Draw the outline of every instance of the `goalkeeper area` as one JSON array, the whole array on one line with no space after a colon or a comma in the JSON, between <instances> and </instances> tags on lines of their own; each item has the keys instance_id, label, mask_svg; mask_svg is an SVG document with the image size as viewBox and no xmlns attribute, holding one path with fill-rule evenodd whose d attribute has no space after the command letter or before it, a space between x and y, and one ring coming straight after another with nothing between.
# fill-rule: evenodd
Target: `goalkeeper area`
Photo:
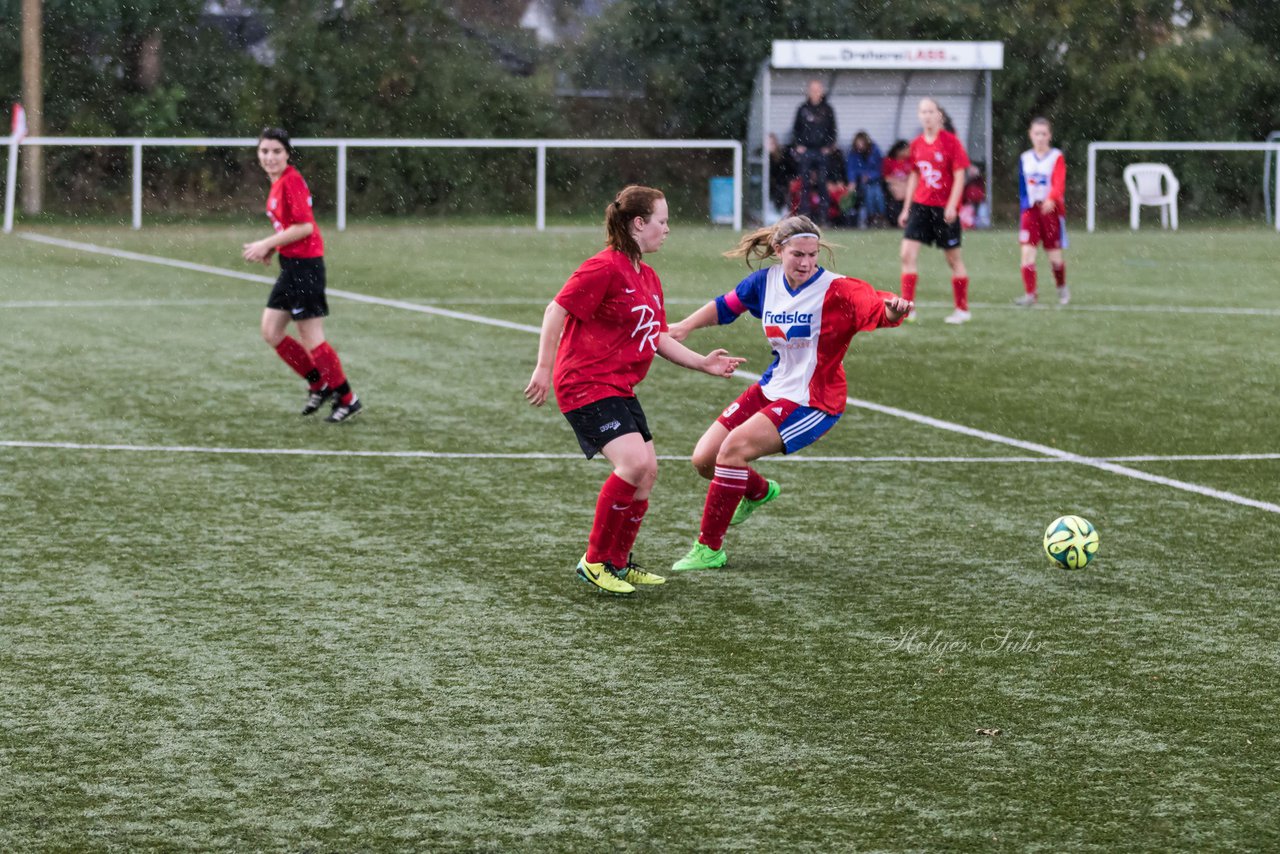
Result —
<instances>
[{"instance_id":1,"label":"goalkeeper area","mask_svg":"<svg viewBox=\"0 0 1280 854\"><path fill-rule=\"evenodd\" d=\"M1074 233L1067 257L1072 304L1057 309L1042 256L1040 308L1020 309L1017 237L1009 229L965 233L973 322L949 327L950 279L939 253L922 253L918 324L855 337L847 362L851 403L838 426L802 454L758 463L783 494L728 535L728 569L676 576L664 570L694 542L707 486L684 460L705 428L745 385L656 363L639 390L662 462L635 559L669 581L626 599L604 598L574 578L607 464L584 461L561 414L523 402L544 307L571 272L602 245L601 227L516 228L356 222L341 234L324 222L331 312L325 327L367 409L350 425L298 418L305 387L259 338L258 323L274 270L241 263L240 245L261 236L264 224L124 227L24 224L0 241L0 304L9 392L0 440L5 536L0 546L0 849L469 850L1268 849L1280 843L1274 810L1259 793L1275 790L1280 532L1280 244L1267 226ZM662 278L673 322L738 283L747 268L720 257L737 235L676 220L664 250L648 259ZM834 270L898 290L898 232L837 233ZM1052 569L1040 548L1045 525L1068 512L1090 520L1102 537L1098 560L1081 572ZM690 336L699 352L723 346L762 373L771 355L751 318Z\"/></svg>"}]
</instances>

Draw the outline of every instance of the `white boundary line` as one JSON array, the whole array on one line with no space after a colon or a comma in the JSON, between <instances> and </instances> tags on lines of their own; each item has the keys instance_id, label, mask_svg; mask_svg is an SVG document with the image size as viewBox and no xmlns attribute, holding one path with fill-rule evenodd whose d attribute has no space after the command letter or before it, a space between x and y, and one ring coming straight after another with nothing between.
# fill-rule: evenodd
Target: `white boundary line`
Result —
<instances>
[{"instance_id":1,"label":"white boundary line","mask_svg":"<svg viewBox=\"0 0 1280 854\"><path fill-rule=\"evenodd\" d=\"M540 331L535 327L475 315L455 312L436 307L445 304L500 305L546 305L546 300L512 299L446 298L425 303L386 299L337 289L328 289L327 293L345 299L458 319L522 331ZM29 241L101 255L177 268L200 273L267 284L276 282L273 277L101 246L29 232L20 232L16 236ZM1180 314L1279 317L1280 309L1230 307L1087 305L1072 304L1068 310L1074 312ZM1001 303L973 303L974 308L1027 312L1027 308ZM668 304L701 305L710 300L674 298ZM922 307L951 307L951 303L926 301L916 303Z\"/></svg>"},{"instance_id":2,"label":"white boundary line","mask_svg":"<svg viewBox=\"0 0 1280 854\"><path fill-rule=\"evenodd\" d=\"M102 255L181 269L189 271L259 283L270 284L275 283L275 278L200 264L100 246L22 231L18 236L24 239L40 243ZM434 315L520 331L539 333L539 327L516 323L399 300L386 299L343 290L325 289L328 295L353 301Z\"/></svg>"},{"instance_id":3,"label":"white boundary line","mask_svg":"<svg viewBox=\"0 0 1280 854\"><path fill-rule=\"evenodd\" d=\"M52 308L69 309L92 308L132 308L210 305L244 305L246 300L218 299L197 299L87 300L78 301L70 300L18 301L0 302L0 309L29 309Z\"/></svg>"},{"instance_id":4,"label":"white boundary line","mask_svg":"<svg viewBox=\"0 0 1280 854\"><path fill-rule=\"evenodd\" d=\"M1069 462L1137 480L1161 485L1227 502L1280 514L1280 505L1250 498L1233 493L1145 472L1102 459L1083 456L1041 444L1017 439L893 407L853 398L846 398L846 403L851 406L888 415L937 429L1008 446L1061 461ZM120 250L24 232L20 236L26 239L72 249L237 279L267 283L274 282L271 278L182 261ZM390 300L346 291L328 290L329 294L355 301L447 317L538 334L540 327L514 323L397 300ZM760 379L758 374L740 371L735 375L753 381Z\"/></svg>"},{"instance_id":5,"label":"white boundary line","mask_svg":"<svg viewBox=\"0 0 1280 854\"><path fill-rule=\"evenodd\" d=\"M246 448L176 445L140 445L16 440L0 440L0 448L102 451L122 451L146 453L187 453L221 455L349 457L497 460L582 460L582 454L527 452L447 452L402 450L374 451L327 449L273 448ZM1051 464L1075 462L1069 459L1039 455L1033 456L799 456L772 457L770 462L802 463L860 463ZM1095 458L1097 462L1140 461L1159 462L1208 461L1226 462L1238 461L1280 460L1280 453L1265 454L1215 455L1183 455ZM687 455L658 455L664 461L687 461Z\"/></svg>"}]
</instances>

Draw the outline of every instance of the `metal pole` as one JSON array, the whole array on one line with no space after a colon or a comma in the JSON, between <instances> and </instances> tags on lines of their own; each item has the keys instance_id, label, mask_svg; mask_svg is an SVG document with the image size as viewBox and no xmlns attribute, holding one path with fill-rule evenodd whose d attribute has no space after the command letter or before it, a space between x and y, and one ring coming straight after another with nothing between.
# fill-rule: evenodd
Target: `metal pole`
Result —
<instances>
[{"instance_id":1,"label":"metal pole","mask_svg":"<svg viewBox=\"0 0 1280 854\"><path fill-rule=\"evenodd\" d=\"M22 46L22 99L27 118L29 136L40 137L44 132L43 53L43 0L22 0L21 42ZM24 175L23 186L24 212L33 214L43 212L44 166L43 149L34 145L24 157L23 164Z\"/></svg>"},{"instance_id":2,"label":"metal pole","mask_svg":"<svg viewBox=\"0 0 1280 854\"><path fill-rule=\"evenodd\" d=\"M337 230L341 232L346 230L346 196L347 174L347 146L340 142L337 147Z\"/></svg>"},{"instance_id":3,"label":"metal pole","mask_svg":"<svg viewBox=\"0 0 1280 854\"><path fill-rule=\"evenodd\" d=\"M132 211L132 226L134 230L140 230L142 226L142 143L133 145L133 188Z\"/></svg>"},{"instance_id":4,"label":"metal pole","mask_svg":"<svg viewBox=\"0 0 1280 854\"><path fill-rule=\"evenodd\" d=\"M746 190L743 181L743 147L740 142L733 148L733 166L734 184L733 207L733 227L735 231L741 231L743 226L743 196Z\"/></svg>"},{"instance_id":5,"label":"metal pole","mask_svg":"<svg viewBox=\"0 0 1280 854\"><path fill-rule=\"evenodd\" d=\"M1087 211L1086 230L1091 233L1095 231L1096 217L1095 209L1096 199L1096 191L1095 187L1096 177L1096 148L1092 143L1088 146L1087 165Z\"/></svg>"},{"instance_id":6,"label":"metal pole","mask_svg":"<svg viewBox=\"0 0 1280 854\"><path fill-rule=\"evenodd\" d=\"M541 231L546 230L546 155L547 147L539 144L536 148L536 230Z\"/></svg>"},{"instance_id":7,"label":"metal pole","mask_svg":"<svg viewBox=\"0 0 1280 854\"><path fill-rule=\"evenodd\" d=\"M993 158L993 123L992 86L992 73L987 69L984 73L984 88L985 138L986 172L984 176L986 182L987 198L986 203L992 215L992 221L989 225L994 226L994 209L995 182L993 178L994 169Z\"/></svg>"},{"instance_id":8,"label":"metal pole","mask_svg":"<svg viewBox=\"0 0 1280 854\"><path fill-rule=\"evenodd\" d=\"M770 204L771 164L768 149L768 136L770 131L772 66L771 59L764 63L763 72L763 98L761 119L762 131L761 139L762 151L761 222L766 225L770 225ZM779 136L779 146L782 146L781 136ZM738 224L739 230L742 225Z\"/></svg>"},{"instance_id":9,"label":"metal pole","mask_svg":"<svg viewBox=\"0 0 1280 854\"><path fill-rule=\"evenodd\" d=\"M11 233L13 229L14 217L15 195L19 146L15 137L9 144L9 158L8 162L5 195L5 206L3 228L3 233Z\"/></svg>"},{"instance_id":10,"label":"metal pole","mask_svg":"<svg viewBox=\"0 0 1280 854\"><path fill-rule=\"evenodd\" d=\"M1275 171L1275 204L1273 208L1275 224L1275 230L1280 234L1280 168ZM1280 146L1276 152L1279 159L1280 157Z\"/></svg>"}]
</instances>

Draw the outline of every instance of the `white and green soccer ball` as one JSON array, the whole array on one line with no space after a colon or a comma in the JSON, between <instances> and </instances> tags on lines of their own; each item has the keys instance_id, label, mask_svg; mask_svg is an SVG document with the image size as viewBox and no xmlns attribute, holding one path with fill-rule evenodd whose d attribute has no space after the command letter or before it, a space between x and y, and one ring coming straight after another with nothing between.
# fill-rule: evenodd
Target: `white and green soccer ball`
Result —
<instances>
[{"instance_id":1,"label":"white and green soccer ball","mask_svg":"<svg viewBox=\"0 0 1280 854\"><path fill-rule=\"evenodd\" d=\"M1048 526L1043 539L1044 552L1055 566L1070 569L1081 569L1087 566L1095 557L1099 547L1099 537L1097 531L1091 523L1079 516L1067 515L1056 519Z\"/></svg>"}]
</instances>

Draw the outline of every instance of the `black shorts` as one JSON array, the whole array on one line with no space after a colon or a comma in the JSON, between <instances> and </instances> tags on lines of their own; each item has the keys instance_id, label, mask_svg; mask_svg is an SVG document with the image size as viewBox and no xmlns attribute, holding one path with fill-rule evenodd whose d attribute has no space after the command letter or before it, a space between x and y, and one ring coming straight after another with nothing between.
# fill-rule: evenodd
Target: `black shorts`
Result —
<instances>
[{"instance_id":1,"label":"black shorts","mask_svg":"<svg viewBox=\"0 0 1280 854\"><path fill-rule=\"evenodd\" d=\"M294 321L328 316L329 312L325 294L326 278L323 258L293 258L279 256L281 271L269 296L266 307L288 312Z\"/></svg>"},{"instance_id":2,"label":"black shorts","mask_svg":"<svg viewBox=\"0 0 1280 854\"><path fill-rule=\"evenodd\" d=\"M944 208L914 204L909 209L908 219L903 238L936 246L944 251L961 247L961 225L958 215L952 223L946 223L944 217Z\"/></svg>"},{"instance_id":3,"label":"black shorts","mask_svg":"<svg viewBox=\"0 0 1280 854\"><path fill-rule=\"evenodd\" d=\"M609 397L563 413L575 432L586 459L591 459L607 444L618 437L631 433L639 433L646 442L652 439L644 413L637 398Z\"/></svg>"}]
</instances>

